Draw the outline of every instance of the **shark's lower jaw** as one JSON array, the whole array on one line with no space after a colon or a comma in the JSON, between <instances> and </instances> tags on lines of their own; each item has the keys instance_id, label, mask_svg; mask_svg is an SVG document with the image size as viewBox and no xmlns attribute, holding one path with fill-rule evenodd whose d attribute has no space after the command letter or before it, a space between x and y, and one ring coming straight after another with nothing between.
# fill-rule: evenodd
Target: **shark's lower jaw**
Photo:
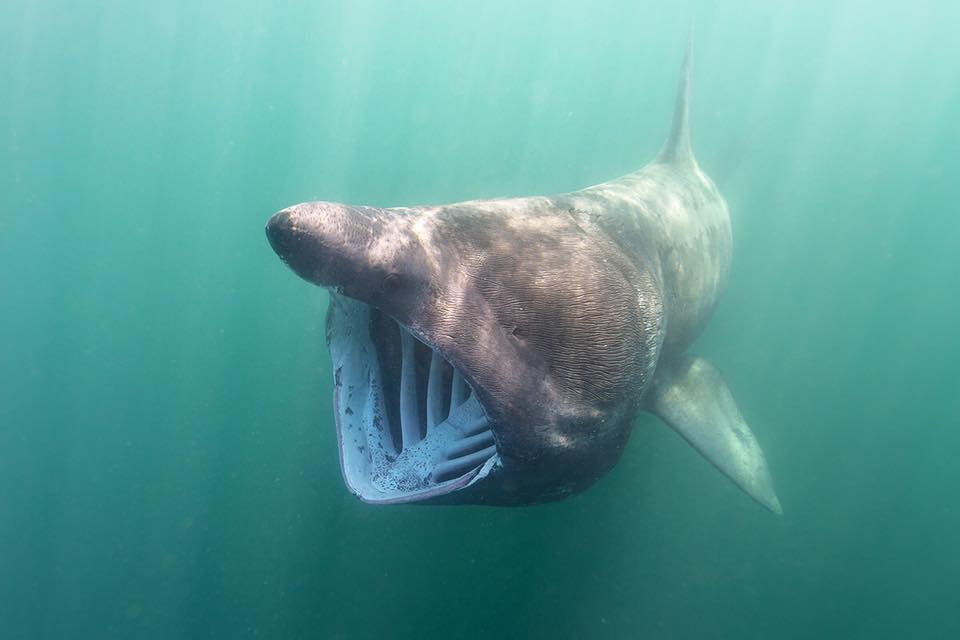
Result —
<instances>
[{"instance_id":1,"label":"shark's lower jaw","mask_svg":"<svg viewBox=\"0 0 960 640\"><path fill-rule=\"evenodd\" d=\"M342 475L349 490L369 503L400 503L430 500L463 489L486 477L500 461L485 411L460 373L445 360L442 354L415 338L405 327L370 306L331 291L327 323L327 338L334 368L335 383L334 400Z\"/></svg>"}]
</instances>

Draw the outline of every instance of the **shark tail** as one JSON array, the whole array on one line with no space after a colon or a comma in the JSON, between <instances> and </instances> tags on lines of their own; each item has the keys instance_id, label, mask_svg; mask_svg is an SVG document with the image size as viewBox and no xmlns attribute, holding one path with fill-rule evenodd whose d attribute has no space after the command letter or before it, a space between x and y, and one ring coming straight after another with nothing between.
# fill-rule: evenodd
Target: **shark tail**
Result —
<instances>
[{"instance_id":1,"label":"shark tail","mask_svg":"<svg viewBox=\"0 0 960 640\"><path fill-rule=\"evenodd\" d=\"M689 107L691 88L692 37L693 31L691 26L688 36L681 72L670 133L662 149L657 157L657 161L666 164L689 165L696 166L690 139L689 114Z\"/></svg>"}]
</instances>

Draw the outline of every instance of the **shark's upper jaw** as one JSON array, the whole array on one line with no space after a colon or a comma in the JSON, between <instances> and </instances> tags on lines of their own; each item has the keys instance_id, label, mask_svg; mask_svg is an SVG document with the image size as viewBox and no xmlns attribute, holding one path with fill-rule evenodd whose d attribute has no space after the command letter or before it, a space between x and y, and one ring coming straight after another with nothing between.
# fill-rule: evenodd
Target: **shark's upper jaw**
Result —
<instances>
[{"instance_id":1,"label":"shark's upper jaw","mask_svg":"<svg viewBox=\"0 0 960 640\"><path fill-rule=\"evenodd\" d=\"M327 321L327 337L334 368L334 401L342 475L349 489L364 501L374 503L398 503L430 500L470 486L488 475L500 461L487 414L463 377L439 352L414 337L409 330L373 307L332 291Z\"/></svg>"},{"instance_id":2,"label":"shark's upper jaw","mask_svg":"<svg viewBox=\"0 0 960 640\"><path fill-rule=\"evenodd\" d=\"M420 306L430 274L422 248L405 215L394 211L313 201L289 207L272 216L265 231L274 250L294 271L312 283L331 289L327 324L327 340L333 362L335 378L334 400L342 473L348 488L366 502L387 503L423 501L454 492L486 476L499 459L487 414L461 373L453 368L443 354L394 318L403 318Z\"/></svg>"}]
</instances>

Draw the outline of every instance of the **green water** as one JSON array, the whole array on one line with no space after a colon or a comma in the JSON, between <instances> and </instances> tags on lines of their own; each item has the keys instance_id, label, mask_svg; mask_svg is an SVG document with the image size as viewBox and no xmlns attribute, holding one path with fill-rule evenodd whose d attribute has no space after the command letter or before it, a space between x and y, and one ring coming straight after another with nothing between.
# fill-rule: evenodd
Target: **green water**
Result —
<instances>
[{"instance_id":1,"label":"green water","mask_svg":"<svg viewBox=\"0 0 960 640\"><path fill-rule=\"evenodd\" d=\"M6 2L0 11L0 638L960 638L960 394L958 170L960 166L960 10L954 2L746 2L720 3L435 1L355 2ZM697 158L730 200L736 248L729 290L696 350L720 366L766 451L786 513L778 518L757 507L656 419L642 416L620 464L591 491L563 502L534 508L367 507L348 494L340 477L332 419L330 362L321 336L326 295L292 275L270 251L261 228L272 211L309 198L392 205L568 191L634 170L653 157L666 134L689 16L696 18L693 135Z\"/></svg>"}]
</instances>

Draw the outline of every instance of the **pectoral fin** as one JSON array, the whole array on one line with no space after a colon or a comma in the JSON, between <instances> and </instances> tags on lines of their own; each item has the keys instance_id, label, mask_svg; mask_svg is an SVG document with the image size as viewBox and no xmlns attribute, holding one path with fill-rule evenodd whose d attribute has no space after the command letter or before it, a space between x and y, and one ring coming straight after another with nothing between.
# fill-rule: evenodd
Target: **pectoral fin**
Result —
<instances>
[{"instance_id":1,"label":"pectoral fin","mask_svg":"<svg viewBox=\"0 0 960 640\"><path fill-rule=\"evenodd\" d=\"M763 453L755 437L743 419L730 392L720 374L708 361L696 357L682 356L675 361L659 364L647 402L647 408L674 429L715 466L750 496L770 510L778 514L782 512Z\"/></svg>"}]
</instances>

